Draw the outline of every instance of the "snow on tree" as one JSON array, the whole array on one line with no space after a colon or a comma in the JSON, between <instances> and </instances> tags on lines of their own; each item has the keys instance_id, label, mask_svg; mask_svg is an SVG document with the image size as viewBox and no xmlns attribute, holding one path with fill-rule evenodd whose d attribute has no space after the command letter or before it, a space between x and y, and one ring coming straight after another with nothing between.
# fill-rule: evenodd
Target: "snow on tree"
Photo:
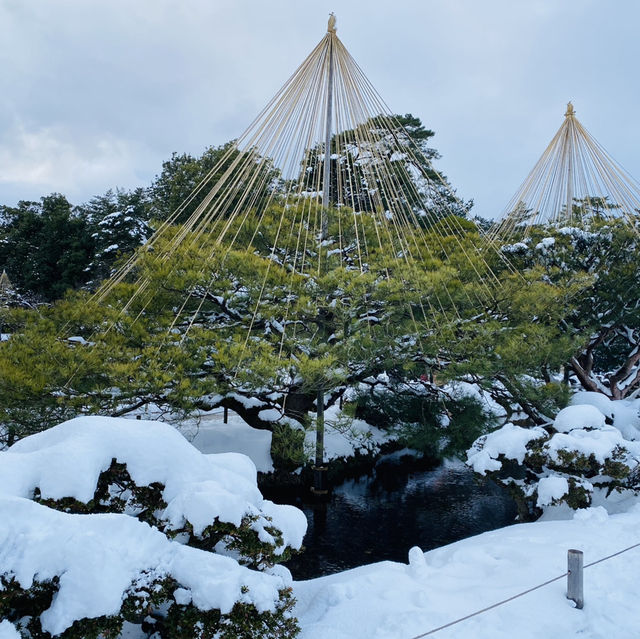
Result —
<instances>
[{"instance_id":1,"label":"snow on tree","mask_svg":"<svg viewBox=\"0 0 640 639\"><path fill-rule=\"evenodd\" d=\"M509 422L497 430L476 440L468 453L468 463L478 474L487 475L510 488L518 503L521 519L527 519L541 512L543 507L565 503L575 509L591 506L594 489L605 489L607 497L613 490L640 492L640 431L630 418L634 415L638 423L639 401L610 401L604 396L594 402L602 406L603 400L612 405L606 415L597 407L593 405L595 393L578 393L573 403L559 412L552 424L525 429Z\"/></svg>"},{"instance_id":2,"label":"snow on tree","mask_svg":"<svg viewBox=\"0 0 640 639\"><path fill-rule=\"evenodd\" d=\"M170 426L157 422L83 416L24 439L0 455L0 616L25 628L34 636L95 636L107 633L117 637L124 621L140 625L144 637L157 632L163 637L293 637L298 629L291 615L290 574L275 564L300 547L307 526L303 513L291 506L280 506L263 499L256 485L256 469L249 459L239 454L201 454Z\"/></svg>"},{"instance_id":3,"label":"snow on tree","mask_svg":"<svg viewBox=\"0 0 640 639\"><path fill-rule=\"evenodd\" d=\"M584 229L557 224L544 227L533 227L531 236L524 241L502 247L514 266L522 271L543 267L547 281L557 283L582 280L584 284L578 294L572 295L572 310L560 321L564 334L572 339L578 338L579 346L567 363L567 369L584 390L601 393L613 399L631 398L640 392L640 309L635 284L640 276L640 263L638 259L638 227L623 219L607 219L595 217Z\"/></svg>"},{"instance_id":4,"label":"snow on tree","mask_svg":"<svg viewBox=\"0 0 640 639\"><path fill-rule=\"evenodd\" d=\"M102 196L94 197L82 210L92 230L91 236L95 246L94 258L86 270L98 281L109 276L118 257L132 253L136 248L145 243L152 232L146 220L147 216L145 195L141 188L131 192L120 190L115 191L109 190Z\"/></svg>"}]
</instances>

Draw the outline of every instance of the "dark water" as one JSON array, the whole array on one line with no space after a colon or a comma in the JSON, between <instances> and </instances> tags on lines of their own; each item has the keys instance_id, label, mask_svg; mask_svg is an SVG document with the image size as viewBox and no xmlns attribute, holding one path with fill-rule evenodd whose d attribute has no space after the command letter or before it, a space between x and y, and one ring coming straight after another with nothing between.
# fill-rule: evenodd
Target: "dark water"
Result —
<instances>
[{"instance_id":1,"label":"dark water","mask_svg":"<svg viewBox=\"0 0 640 639\"><path fill-rule=\"evenodd\" d=\"M516 515L515 504L505 491L491 481L480 481L468 467L444 465L434 470L407 473L397 466L357 480L350 480L335 488L329 503L295 504L305 512L309 526L304 541L305 551L286 564L296 580L312 578L383 560L407 562L409 549L415 545L425 551L489 530L513 523Z\"/></svg>"}]
</instances>

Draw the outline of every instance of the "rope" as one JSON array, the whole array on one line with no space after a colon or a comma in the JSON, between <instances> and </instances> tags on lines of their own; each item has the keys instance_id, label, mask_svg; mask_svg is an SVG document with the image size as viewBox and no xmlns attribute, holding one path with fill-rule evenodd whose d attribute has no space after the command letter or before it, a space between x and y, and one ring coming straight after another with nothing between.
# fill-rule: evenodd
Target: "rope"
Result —
<instances>
[{"instance_id":1,"label":"rope","mask_svg":"<svg viewBox=\"0 0 640 639\"><path fill-rule=\"evenodd\" d=\"M432 629L422 634L411 637L411 639L421 639L474 617L496 608L523 596L566 577L569 573L566 572L560 575L512 596L508 598L476 611L465 616L443 625ZM590 567L608 560L640 546L640 542L624 549L583 566L583 569Z\"/></svg>"},{"instance_id":2,"label":"rope","mask_svg":"<svg viewBox=\"0 0 640 639\"><path fill-rule=\"evenodd\" d=\"M589 133L577 119L571 107L565 114L565 119L538 161L510 200L502 214L502 220L490 234L490 239L508 241L516 234L527 237L533 226L544 223L561 223L580 227L586 219L599 215L622 218L632 225L640 208L640 184L619 164L608 153Z\"/></svg>"}]
</instances>

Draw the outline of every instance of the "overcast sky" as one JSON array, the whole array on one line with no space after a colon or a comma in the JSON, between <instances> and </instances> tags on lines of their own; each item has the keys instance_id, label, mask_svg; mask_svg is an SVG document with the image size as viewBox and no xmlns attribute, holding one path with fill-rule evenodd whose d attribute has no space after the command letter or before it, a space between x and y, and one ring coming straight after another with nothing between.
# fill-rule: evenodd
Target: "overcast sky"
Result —
<instances>
[{"instance_id":1,"label":"overcast sky","mask_svg":"<svg viewBox=\"0 0 640 639\"><path fill-rule=\"evenodd\" d=\"M633 0L397 0L390 2L369 0L0 0L0 204L14 205L19 199L35 199L52 192L61 192L78 204L113 187L147 186L173 151L199 154L209 145L219 145L240 134L324 35L329 11L336 11L339 36L389 106L396 113L411 112L437 133L432 142L442 156L435 166L448 176L461 197L475 199L475 213L490 217L501 212L561 124L567 101L573 100L579 121L636 179L640 179L640 85L638 81L640 2Z\"/></svg>"}]
</instances>

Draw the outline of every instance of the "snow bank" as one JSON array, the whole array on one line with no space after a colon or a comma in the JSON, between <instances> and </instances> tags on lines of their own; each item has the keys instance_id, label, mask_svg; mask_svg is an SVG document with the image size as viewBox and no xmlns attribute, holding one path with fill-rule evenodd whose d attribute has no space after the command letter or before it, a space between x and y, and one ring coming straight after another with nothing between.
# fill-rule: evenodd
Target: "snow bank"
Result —
<instances>
[{"instance_id":1,"label":"snow bank","mask_svg":"<svg viewBox=\"0 0 640 639\"><path fill-rule=\"evenodd\" d=\"M381 562L307 582L294 582L294 594L298 601L294 611L302 627L300 639L348 639L361 638L384 639L407 639L458 619L566 572L567 550L573 547L584 551L586 564L639 542L640 506L634 506L629 512L609 516L601 507L578 511L572 520L515 525L468 539L425 553L423 562L412 548L409 565L391 562ZM437 639L509 639L568 638L595 639L606 637L630 639L639 635L640 609L637 604L637 576L640 569L640 548L585 569L585 608L577 611L566 597L566 582L564 578L499 607L438 632Z\"/></svg>"},{"instance_id":2,"label":"snow bank","mask_svg":"<svg viewBox=\"0 0 640 639\"><path fill-rule=\"evenodd\" d=\"M170 528L181 529L187 521L192 524L196 535L215 519L239 526L244 515L258 517L253 527L261 537L269 535L264 529L272 525L288 533L283 537L284 545L300 548L306 528L306 519L301 511L265 502L256 485L256 467L246 456L233 453L217 454L202 454L170 425L160 422L102 417L79 417L19 441L7 451L0 453L0 494L31 498L36 487L44 498L60 499L69 496L85 503L93 498L100 473L108 469L113 459L126 465L132 480L141 487L157 482L164 485L163 498L168 506L160 518L166 520ZM267 521L261 509L266 505L273 522Z\"/></svg>"},{"instance_id":3,"label":"snow bank","mask_svg":"<svg viewBox=\"0 0 640 639\"><path fill-rule=\"evenodd\" d=\"M278 600L278 591L284 584L279 577L256 572L240 566L235 560L170 541L161 532L127 515L114 514L72 515L54 510L20 497L0 496L0 565L2 572L12 574L23 588L29 588L36 579L41 582L59 576L59 590L48 609L41 615L42 629L54 635L62 632L78 619L118 614L128 588L146 572L158 577L173 575L196 606L204 610L218 608L224 613L229 613L236 601L254 604L259 611L273 611Z\"/></svg>"}]
</instances>

